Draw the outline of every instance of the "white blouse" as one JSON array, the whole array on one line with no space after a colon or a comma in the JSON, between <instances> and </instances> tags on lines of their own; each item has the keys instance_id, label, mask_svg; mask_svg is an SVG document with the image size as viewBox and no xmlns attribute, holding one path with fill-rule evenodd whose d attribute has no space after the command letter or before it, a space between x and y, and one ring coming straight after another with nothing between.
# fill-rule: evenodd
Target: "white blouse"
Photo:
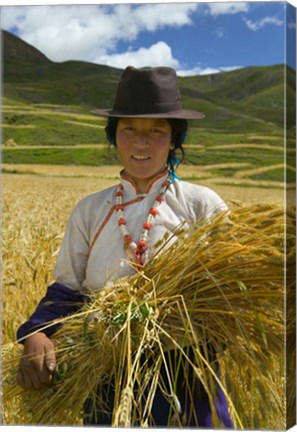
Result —
<instances>
[{"instance_id":1,"label":"white blouse","mask_svg":"<svg viewBox=\"0 0 297 432\"><path fill-rule=\"evenodd\" d=\"M133 274L135 271L124 249L122 236L119 228L115 209L116 201L115 195L117 186L113 186L83 198L74 209L68 221L64 238L59 253L54 273L55 280L68 288L84 293L87 288L97 291L106 284L110 285L119 278ZM206 219L218 212L227 209L225 202L213 191L207 187L193 184L176 179L164 194L164 200L158 208L159 212L153 222L149 234L148 243L150 254L154 253L153 246L168 232L172 233L183 221L189 224L200 219ZM145 194L141 194L132 180L122 175L121 182L124 187L123 197L124 213L127 228L133 239L137 243L141 235L142 227L167 175L167 171L155 178L149 185Z\"/></svg>"}]
</instances>

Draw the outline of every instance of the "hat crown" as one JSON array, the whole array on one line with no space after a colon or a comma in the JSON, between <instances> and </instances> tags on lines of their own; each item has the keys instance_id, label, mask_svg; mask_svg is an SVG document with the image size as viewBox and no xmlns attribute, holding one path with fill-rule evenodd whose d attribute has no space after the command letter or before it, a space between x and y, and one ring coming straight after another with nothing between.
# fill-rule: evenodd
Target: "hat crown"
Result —
<instances>
[{"instance_id":1,"label":"hat crown","mask_svg":"<svg viewBox=\"0 0 297 432\"><path fill-rule=\"evenodd\" d=\"M115 117L156 118L195 119L200 119L206 116L199 111L187 110L182 108L181 100L176 71L172 68L163 66L142 68L138 69L132 66L128 66L122 74L118 84L113 109L96 109L91 112L100 116Z\"/></svg>"},{"instance_id":2,"label":"hat crown","mask_svg":"<svg viewBox=\"0 0 297 432\"><path fill-rule=\"evenodd\" d=\"M144 68L138 69L129 65L124 71L118 84L114 106L114 111L132 115L133 113L142 114L151 113L159 114L169 112L178 111L182 109L181 102L176 73L174 69L167 67Z\"/></svg>"}]
</instances>

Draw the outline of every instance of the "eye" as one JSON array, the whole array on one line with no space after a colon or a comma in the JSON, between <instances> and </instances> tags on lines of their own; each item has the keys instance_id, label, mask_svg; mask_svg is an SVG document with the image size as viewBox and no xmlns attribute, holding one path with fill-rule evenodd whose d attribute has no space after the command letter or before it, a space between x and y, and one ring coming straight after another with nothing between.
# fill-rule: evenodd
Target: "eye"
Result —
<instances>
[{"instance_id":1,"label":"eye","mask_svg":"<svg viewBox=\"0 0 297 432\"><path fill-rule=\"evenodd\" d=\"M127 132L132 132L136 129L134 127L130 125L127 125L123 127L123 130Z\"/></svg>"},{"instance_id":2,"label":"eye","mask_svg":"<svg viewBox=\"0 0 297 432\"><path fill-rule=\"evenodd\" d=\"M165 132L161 129L159 128L152 128L151 131L153 133L160 134Z\"/></svg>"}]
</instances>

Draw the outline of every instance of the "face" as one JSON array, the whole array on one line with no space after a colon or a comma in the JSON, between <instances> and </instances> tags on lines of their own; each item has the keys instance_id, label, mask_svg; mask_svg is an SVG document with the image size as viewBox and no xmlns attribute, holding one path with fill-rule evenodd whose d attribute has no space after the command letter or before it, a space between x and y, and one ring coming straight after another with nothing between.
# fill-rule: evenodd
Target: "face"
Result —
<instances>
[{"instance_id":1,"label":"face","mask_svg":"<svg viewBox=\"0 0 297 432\"><path fill-rule=\"evenodd\" d=\"M124 168L126 174L131 176L143 193L147 185L154 176L164 171L169 152L172 139L172 128L166 119L121 118L118 123L116 134L116 140L119 158Z\"/></svg>"}]
</instances>

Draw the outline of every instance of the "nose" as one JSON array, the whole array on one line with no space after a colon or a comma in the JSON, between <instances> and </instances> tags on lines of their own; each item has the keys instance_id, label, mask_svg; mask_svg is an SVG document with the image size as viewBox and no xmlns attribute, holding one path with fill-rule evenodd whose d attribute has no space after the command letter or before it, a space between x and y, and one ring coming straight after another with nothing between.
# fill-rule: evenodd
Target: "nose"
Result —
<instances>
[{"instance_id":1,"label":"nose","mask_svg":"<svg viewBox=\"0 0 297 432\"><path fill-rule=\"evenodd\" d=\"M134 136L134 144L140 147L147 146L149 145L149 136L147 132L145 131L138 131Z\"/></svg>"}]
</instances>

